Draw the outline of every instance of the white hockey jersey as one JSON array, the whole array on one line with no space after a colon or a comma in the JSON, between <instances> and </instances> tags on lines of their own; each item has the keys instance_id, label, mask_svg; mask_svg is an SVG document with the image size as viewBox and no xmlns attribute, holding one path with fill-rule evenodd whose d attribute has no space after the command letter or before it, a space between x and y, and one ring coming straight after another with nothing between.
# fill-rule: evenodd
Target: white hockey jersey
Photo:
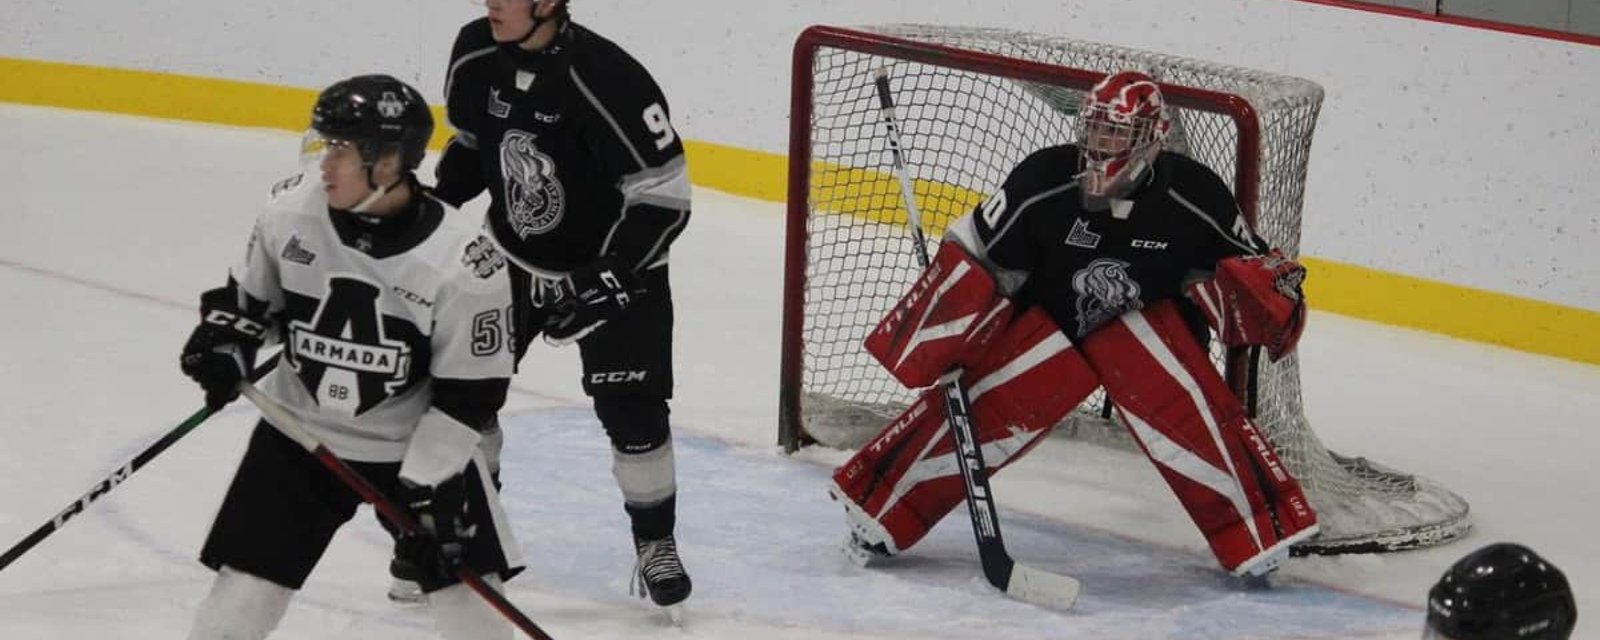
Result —
<instances>
[{"instance_id":1,"label":"white hockey jersey","mask_svg":"<svg viewBox=\"0 0 1600 640\"><path fill-rule=\"evenodd\" d=\"M230 272L245 309L264 310L274 329L272 339L283 343L280 365L259 387L297 416L312 433L340 458L368 462L400 462L420 421L450 420L481 432L501 405L513 368L509 318L511 298L502 255L464 216L448 214L438 201L418 194L405 212L380 220L329 210L321 180L309 175L280 182L255 227L243 262Z\"/></svg>"}]
</instances>

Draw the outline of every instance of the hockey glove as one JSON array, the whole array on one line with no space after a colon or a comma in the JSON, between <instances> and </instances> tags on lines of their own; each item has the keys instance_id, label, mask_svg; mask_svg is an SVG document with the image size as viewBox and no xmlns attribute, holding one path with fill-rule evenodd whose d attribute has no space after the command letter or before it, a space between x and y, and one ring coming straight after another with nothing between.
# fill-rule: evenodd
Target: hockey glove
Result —
<instances>
[{"instance_id":1,"label":"hockey glove","mask_svg":"<svg viewBox=\"0 0 1600 640\"><path fill-rule=\"evenodd\" d=\"M543 328L546 343L556 346L563 346L580 340L623 312L635 303L647 292L638 276L609 256L603 256L589 265L570 274L567 280L572 289L566 299L548 318Z\"/></svg>"},{"instance_id":2,"label":"hockey glove","mask_svg":"<svg viewBox=\"0 0 1600 640\"><path fill-rule=\"evenodd\" d=\"M433 487L419 485L402 478L397 493L398 501L409 510L421 527L421 531L401 534L396 539L395 555L391 565L391 572L395 577L418 582L427 592L453 583L456 570L463 565L466 547L476 534L476 526L467 526L466 493L465 476L458 474Z\"/></svg>"},{"instance_id":3,"label":"hockey glove","mask_svg":"<svg viewBox=\"0 0 1600 640\"><path fill-rule=\"evenodd\" d=\"M237 385L248 376L253 365L256 352L263 342L267 328L264 322L249 316L238 307L236 291L231 286L207 291L201 295L201 321L191 333L182 351L180 367L184 374L197 382L205 392L207 407L216 411L239 396Z\"/></svg>"}]
</instances>

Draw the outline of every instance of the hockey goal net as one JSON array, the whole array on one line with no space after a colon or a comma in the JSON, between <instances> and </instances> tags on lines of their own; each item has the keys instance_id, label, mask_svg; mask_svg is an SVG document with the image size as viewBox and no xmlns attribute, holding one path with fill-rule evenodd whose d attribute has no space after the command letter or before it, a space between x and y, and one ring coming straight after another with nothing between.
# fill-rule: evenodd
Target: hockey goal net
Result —
<instances>
[{"instance_id":1,"label":"hockey goal net","mask_svg":"<svg viewBox=\"0 0 1600 640\"><path fill-rule=\"evenodd\" d=\"M852 28L812 27L796 43L793 64L780 423L780 442L790 451L814 442L841 448L857 448L914 398L861 349L863 338L920 273L872 84L879 68L890 75L910 174L929 244L937 243L946 225L971 209L1001 184L1010 168L1037 148L1073 141L1075 115L1082 92L1108 72L1135 68L1156 77L1175 112L1168 148L1205 163L1231 184L1244 212L1260 235L1292 257L1299 252L1302 204L1311 137L1324 92L1311 81L1171 56L1009 30L910 25ZM1434 482L1326 449L1302 414L1298 362L1293 354L1273 364L1251 351L1213 349L1215 360L1302 485L1321 518L1324 533L1296 550L1300 554L1386 551L1434 545L1462 536L1470 527L1467 502ZM1111 446L1134 447L1098 392L1055 431Z\"/></svg>"}]
</instances>

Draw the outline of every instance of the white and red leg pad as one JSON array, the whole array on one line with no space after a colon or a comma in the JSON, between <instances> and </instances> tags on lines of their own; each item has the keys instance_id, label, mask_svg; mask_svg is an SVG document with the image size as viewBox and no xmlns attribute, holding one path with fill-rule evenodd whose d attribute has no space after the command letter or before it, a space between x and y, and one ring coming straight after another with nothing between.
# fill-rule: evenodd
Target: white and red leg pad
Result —
<instances>
[{"instance_id":1,"label":"white and red leg pad","mask_svg":"<svg viewBox=\"0 0 1600 640\"><path fill-rule=\"evenodd\" d=\"M1010 301L996 294L996 284L991 275L956 243L946 242L916 281L866 338L864 348L906 387L915 389L929 386L950 369L968 364L968 358L984 352L986 343L995 338L1009 320L1012 309Z\"/></svg>"},{"instance_id":2,"label":"white and red leg pad","mask_svg":"<svg viewBox=\"0 0 1600 640\"><path fill-rule=\"evenodd\" d=\"M943 395L936 387L926 390L911 406L834 473L833 496L846 502L847 512L857 533L877 533L871 543L882 543L890 554L909 548L966 497L947 421ZM1095 377L1077 351L1046 314L1035 308L1019 316L961 378L969 395L976 435L991 474L1021 456L1099 385Z\"/></svg>"},{"instance_id":3,"label":"white and red leg pad","mask_svg":"<svg viewBox=\"0 0 1600 640\"><path fill-rule=\"evenodd\" d=\"M1248 418L1241 402L1235 397L1188 328L1173 302L1168 301L1125 314L1082 340L1082 351L1143 450L1147 453L1209 543L1222 567L1236 574L1265 574L1287 555L1288 547L1317 533L1316 518L1298 485Z\"/></svg>"}]
</instances>

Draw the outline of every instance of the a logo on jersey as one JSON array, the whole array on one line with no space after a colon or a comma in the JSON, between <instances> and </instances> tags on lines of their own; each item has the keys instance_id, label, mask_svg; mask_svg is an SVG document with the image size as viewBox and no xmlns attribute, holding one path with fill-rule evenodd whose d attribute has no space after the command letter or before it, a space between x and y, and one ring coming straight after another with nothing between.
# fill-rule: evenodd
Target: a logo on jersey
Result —
<instances>
[{"instance_id":1,"label":"a logo on jersey","mask_svg":"<svg viewBox=\"0 0 1600 640\"><path fill-rule=\"evenodd\" d=\"M1088 221L1078 217L1074 223L1065 241L1067 245L1091 249L1096 248L1101 238L1100 234L1089 231L1088 226Z\"/></svg>"},{"instance_id":2,"label":"a logo on jersey","mask_svg":"<svg viewBox=\"0 0 1600 640\"><path fill-rule=\"evenodd\" d=\"M530 285L530 293L531 305L538 309L557 308L566 298L571 286L565 277L552 277L536 273L532 275L532 281Z\"/></svg>"},{"instance_id":3,"label":"a logo on jersey","mask_svg":"<svg viewBox=\"0 0 1600 640\"><path fill-rule=\"evenodd\" d=\"M1164 250L1169 247L1169 243L1164 241L1160 241L1139 239L1135 239L1130 242L1130 246L1137 249Z\"/></svg>"},{"instance_id":4,"label":"a logo on jersey","mask_svg":"<svg viewBox=\"0 0 1600 640\"><path fill-rule=\"evenodd\" d=\"M519 237L523 239L550 231L560 222L564 214L564 189L554 176L556 167L553 159L539 150L534 143L535 134L513 129L506 132L501 143L500 156L505 192L505 207L509 222Z\"/></svg>"},{"instance_id":5,"label":"a logo on jersey","mask_svg":"<svg viewBox=\"0 0 1600 640\"><path fill-rule=\"evenodd\" d=\"M1139 299L1140 287L1128 273L1129 263L1109 258L1101 258L1093 261L1083 269L1072 275L1072 285L1077 295L1076 307L1078 322L1077 336L1086 335L1095 328L1127 311L1141 308L1142 304Z\"/></svg>"},{"instance_id":6,"label":"a logo on jersey","mask_svg":"<svg viewBox=\"0 0 1600 640\"><path fill-rule=\"evenodd\" d=\"M488 105L488 111L492 116L503 119L507 118L511 111L512 105L509 103L500 99L498 89L491 87Z\"/></svg>"},{"instance_id":7,"label":"a logo on jersey","mask_svg":"<svg viewBox=\"0 0 1600 640\"><path fill-rule=\"evenodd\" d=\"M378 112L384 117L390 119L397 119L404 113L404 104L393 91L385 91L376 105Z\"/></svg>"},{"instance_id":8,"label":"a logo on jersey","mask_svg":"<svg viewBox=\"0 0 1600 640\"><path fill-rule=\"evenodd\" d=\"M517 89L521 91L528 91L536 77L536 73L520 69L516 71L514 81Z\"/></svg>"},{"instance_id":9,"label":"a logo on jersey","mask_svg":"<svg viewBox=\"0 0 1600 640\"><path fill-rule=\"evenodd\" d=\"M275 198L284 192L294 188L302 182L303 174L298 174L281 180L272 186L269 197Z\"/></svg>"},{"instance_id":10,"label":"a logo on jersey","mask_svg":"<svg viewBox=\"0 0 1600 640\"><path fill-rule=\"evenodd\" d=\"M506 260L490 239L481 235L467 245L462 257L462 264L472 270L475 276L481 279L487 279L502 269L506 265Z\"/></svg>"},{"instance_id":11,"label":"a logo on jersey","mask_svg":"<svg viewBox=\"0 0 1600 640\"><path fill-rule=\"evenodd\" d=\"M310 322L296 320L289 323L287 359L304 386L321 407L343 406L358 416L380 404L404 386L409 376L412 359L411 347L406 343L386 337L378 304L382 289L368 282L350 277L334 276L329 278L326 297L322 300ZM346 375L332 376L336 372L347 372ZM343 383L353 379L353 386Z\"/></svg>"},{"instance_id":12,"label":"a logo on jersey","mask_svg":"<svg viewBox=\"0 0 1600 640\"><path fill-rule=\"evenodd\" d=\"M295 234L286 244L282 252L281 257L285 260L303 265L311 265L317 256L312 252L303 248L299 237Z\"/></svg>"}]
</instances>

